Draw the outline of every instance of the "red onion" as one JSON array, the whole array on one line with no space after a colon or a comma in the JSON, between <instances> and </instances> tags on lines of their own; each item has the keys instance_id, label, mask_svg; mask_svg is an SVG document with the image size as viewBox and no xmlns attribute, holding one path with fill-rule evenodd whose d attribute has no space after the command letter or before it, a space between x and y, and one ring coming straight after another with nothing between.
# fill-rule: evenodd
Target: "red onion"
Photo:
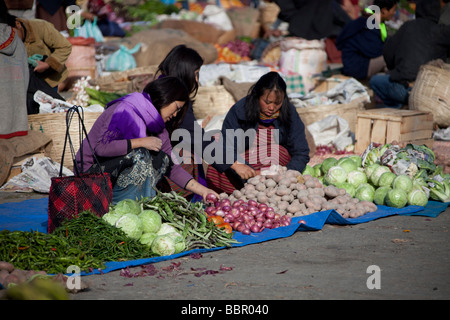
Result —
<instances>
[{"instance_id":1,"label":"red onion","mask_svg":"<svg viewBox=\"0 0 450 320\"><path fill-rule=\"evenodd\" d=\"M273 227L273 225L271 221L267 220L263 225L265 228L272 229Z\"/></svg>"},{"instance_id":2,"label":"red onion","mask_svg":"<svg viewBox=\"0 0 450 320\"><path fill-rule=\"evenodd\" d=\"M223 210L219 209L220 210L217 210L215 214L217 216L221 216L222 218L225 214L225 212Z\"/></svg>"},{"instance_id":3,"label":"red onion","mask_svg":"<svg viewBox=\"0 0 450 320\"><path fill-rule=\"evenodd\" d=\"M206 199L205 197L206 202L214 203L218 201L218 199L216 195L212 193L210 193L206 195Z\"/></svg>"},{"instance_id":4,"label":"red onion","mask_svg":"<svg viewBox=\"0 0 450 320\"><path fill-rule=\"evenodd\" d=\"M224 205L223 207L222 205L222 210L226 212L230 211L231 210L231 206L229 205Z\"/></svg>"},{"instance_id":5,"label":"red onion","mask_svg":"<svg viewBox=\"0 0 450 320\"><path fill-rule=\"evenodd\" d=\"M258 202L257 202L254 200L250 200L247 202L249 206L258 207Z\"/></svg>"},{"instance_id":6,"label":"red onion","mask_svg":"<svg viewBox=\"0 0 450 320\"><path fill-rule=\"evenodd\" d=\"M251 234L251 230L244 228L241 232L246 235L250 235Z\"/></svg>"},{"instance_id":7,"label":"red onion","mask_svg":"<svg viewBox=\"0 0 450 320\"><path fill-rule=\"evenodd\" d=\"M215 214L217 210L217 209L211 206L209 206L205 208L205 210L206 214L210 216Z\"/></svg>"},{"instance_id":8,"label":"red onion","mask_svg":"<svg viewBox=\"0 0 450 320\"><path fill-rule=\"evenodd\" d=\"M275 213L270 211L267 211L265 214L266 218L269 219L274 219L275 217Z\"/></svg>"},{"instance_id":9,"label":"red onion","mask_svg":"<svg viewBox=\"0 0 450 320\"><path fill-rule=\"evenodd\" d=\"M251 232L255 233L259 233L260 231L260 226L259 228L256 224L252 226L251 225L250 231L251 229Z\"/></svg>"}]
</instances>

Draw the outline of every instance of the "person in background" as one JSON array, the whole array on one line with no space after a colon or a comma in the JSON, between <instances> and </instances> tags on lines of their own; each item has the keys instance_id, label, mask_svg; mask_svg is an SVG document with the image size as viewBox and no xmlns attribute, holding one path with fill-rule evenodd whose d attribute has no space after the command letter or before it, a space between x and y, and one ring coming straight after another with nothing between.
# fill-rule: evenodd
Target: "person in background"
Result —
<instances>
[{"instance_id":1,"label":"person in background","mask_svg":"<svg viewBox=\"0 0 450 320\"><path fill-rule=\"evenodd\" d=\"M184 162L180 165L195 178L200 183L206 186L205 175L202 162L202 157L203 151L212 141L203 141L203 137L205 133L204 129L199 125L193 111L193 105L198 89L199 73L204 61L197 51L183 44L173 47L160 64L155 74L155 79L167 76L174 76L182 80L188 89L190 96L190 100L187 107L186 112L177 127L188 131L190 135L190 146L185 146L185 150L191 150L191 155L183 155L183 159L190 158L190 163ZM171 189L179 193L188 198L196 197L192 192L182 189L176 184L172 180L168 179L168 183ZM184 142L172 141L173 145ZM200 135L195 136L194 132L202 133ZM202 139L197 142L196 139Z\"/></svg>"},{"instance_id":2,"label":"person in background","mask_svg":"<svg viewBox=\"0 0 450 320\"><path fill-rule=\"evenodd\" d=\"M36 9L35 18L38 19L44 20L53 24L56 30L60 31L69 31L67 25L67 21L66 8L72 5L77 5L76 0L36 0Z\"/></svg>"},{"instance_id":3,"label":"person in background","mask_svg":"<svg viewBox=\"0 0 450 320\"><path fill-rule=\"evenodd\" d=\"M441 8L440 4L440 0L421 0L416 5L416 19L405 22L393 36L389 38L384 47L383 54L388 69L388 73L375 75L370 79L370 86L378 97L383 101L385 107L398 108L408 105L409 93L413 86L421 66L433 60L438 59L447 60L450 44L450 26L440 25L438 23Z\"/></svg>"},{"instance_id":4,"label":"person in background","mask_svg":"<svg viewBox=\"0 0 450 320\"><path fill-rule=\"evenodd\" d=\"M0 2L0 70L3 70L0 74L0 98L1 96L0 111L1 115L0 120L0 139L7 139L20 136L26 136L28 133L28 124L26 100L26 95L29 79L26 50L24 45L18 36L16 30L7 24L7 17L2 4Z\"/></svg>"},{"instance_id":5,"label":"person in background","mask_svg":"<svg viewBox=\"0 0 450 320\"><path fill-rule=\"evenodd\" d=\"M341 32L337 38L336 45L338 50L342 51L343 74L360 80L364 80L371 77L375 74L384 71L386 66L383 56L383 49L387 34L384 22L389 20L396 14L398 0L375 0L372 4L379 7L380 13L378 18L380 22L380 26L373 27L373 22L368 20L376 13L368 11L363 12L362 16L348 23Z\"/></svg>"},{"instance_id":6,"label":"person in background","mask_svg":"<svg viewBox=\"0 0 450 320\"><path fill-rule=\"evenodd\" d=\"M70 55L72 50L72 45L52 24L46 21L38 19L26 19L18 18L7 13L7 20L9 25L15 28L19 37L25 45L27 53L28 60L34 64L33 70L36 75L43 80L56 91L58 84L64 81L68 75L68 71L65 65L66 61ZM2 2L5 0L0 0Z\"/></svg>"},{"instance_id":7,"label":"person in background","mask_svg":"<svg viewBox=\"0 0 450 320\"><path fill-rule=\"evenodd\" d=\"M144 197L152 197L156 195L156 186L163 176L168 177L180 186L204 198L210 193L218 194L199 183L179 165L172 162L172 150L169 135L175 128L177 122L185 111L189 100L189 93L184 84L177 78L168 76L152 81L144 88L143 92L135 92L108 103L105 110L95 122L88 135L91 149L85 138L76 156L76 169L80 172L100 172L99 166L94 160L94 155L98 160L103 171L110 173L113 186L113 203L126 199L140 199Z\"/></svg>"},{"instance_id":8,"label":"person in background","mask_svg":"<svg viewBox=\"0 0 450 320\"><path fill-rule=\"evenodd\" d=\"M217 141L217 146L223 150L223 162L208 167L206 175L208 186L219 193L231 193L236 189L241 189L246 180L260 173L261 169L268 168L272 165L278 165L302 172L309 161L309 148L305 134L305 127L294 106L289 102L286 91L286 84L282 77L276 72L269 72L261 77L250 89L248 95L231 107L224 120L222 127L221 136ZM239 131L247 133L255 132L256 137L248 139L243 142L232 136L231 132L237 133ZM227 161L231 154L233 161Z\"/></svg>"}]
</instances>

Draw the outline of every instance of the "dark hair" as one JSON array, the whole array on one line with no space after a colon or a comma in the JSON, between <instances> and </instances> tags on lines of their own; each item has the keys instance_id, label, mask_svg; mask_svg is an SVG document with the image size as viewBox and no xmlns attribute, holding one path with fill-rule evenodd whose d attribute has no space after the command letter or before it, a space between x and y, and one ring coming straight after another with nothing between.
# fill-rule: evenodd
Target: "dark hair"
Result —
<instances>
[{"instance_id":1,"label":"dark hair","mask_svg":"<svg viewBox=\"0 0 450 320\"><path fill-rule=\"evenodd\" d=\"M166 127L170 134L176 129L183 118L189 102L189 92L184 83L179 79L175 77L163 77L150 82L146 86L143 91L149 94L151 99L152 103L159 112L164 107L176 101L183 101L185 102L184 106L171 121L166 123Z\"/></svg>"},{"instance_id":2,"label":"dark hair","mask_svg":"<svg viewBox=\"0 0 450 320\"><path fill-rule=\"evenodd\" d=\"M8 9L4 0L0 0L0 23L3 23L9 25L9 26L14 28L15 26L16 17L12 15L8 12Z\"/></svg>"},{"instance_id":3,"label":"dark hair","mask_svg":"<svg viewBox=\"0 0 450 320\"><path fill-rule=\"evenodd\" d=\"M272 71L262 76L249 90L245 105L246 115L246 119L250 122L257 122L260 114L260 106L259 101L260 97L264 95L267 90L275 92L277 99L283 100L281 105L279 119L281 123L285 124L290 121L289 102L286 90L286 84L283 78L276 72Z\"/></svg>"},{"instance_id":4,"label":"dark hair","mask_svg":"<svg viewBox=\"0 0 450 320\"><path fill-rule=\"evenodd\" d=\"M388 10L389 10L396 5L399 1L400 0L374 0L373 3L373 5L375 5L379 7L381 11L381 9L385 8Z\"/></svg>"},{"instance_id":5,"label":"dark hair","mask_svg":"<svg viewBox=\"0 0 450 320\"><path fill-rule=\"evenodd\" d=\"M164 76L172 76L177 77L182 80L188 89L190 94L194 96L197 94L198 88L198 83L195 76L195 71L201 67L204 61L196 50L189 48L184 45L178 45L171 49L171 50L165 58L160 64L155 74L156 76L160 73Z\"/></svg>"}]
</instances>

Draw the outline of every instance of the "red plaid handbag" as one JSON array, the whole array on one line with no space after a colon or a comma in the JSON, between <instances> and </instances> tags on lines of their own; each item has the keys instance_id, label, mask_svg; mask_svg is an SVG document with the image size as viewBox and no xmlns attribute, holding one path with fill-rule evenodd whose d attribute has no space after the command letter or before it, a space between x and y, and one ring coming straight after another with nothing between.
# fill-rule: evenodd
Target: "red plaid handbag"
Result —
<instances>
[{"instance_id":1,"label":"red plaid handbag","mask_svg":"<svg viewBox=\"0 0 450 320\"><path fill-rule=\"evenodd\" d=\"M51 184L49 193L48 214L48 233L50 233L66 219L71 219L77 217L80 212L89 210L100 217L109 211L109 205L112 200L112 186L109 173L104 172L98 173L83 173L83 166L79 169L75 160L75 152L69 132L69 128L74 115L77 114L79 121L79 128L80 150L82 150L83 134L87 137L87 133L83 121L83 111L81 107L74 106L68 110L66 117L66 134L59 176L51 178ZM74 176L62 176L64 154L68 142L69 144L74 164ZM92 149L88 139L86 139L87 142ZM98 161L94 154L95 161ZM81 115L79 110L81 108Z\"/></svg>"}]
</instances>

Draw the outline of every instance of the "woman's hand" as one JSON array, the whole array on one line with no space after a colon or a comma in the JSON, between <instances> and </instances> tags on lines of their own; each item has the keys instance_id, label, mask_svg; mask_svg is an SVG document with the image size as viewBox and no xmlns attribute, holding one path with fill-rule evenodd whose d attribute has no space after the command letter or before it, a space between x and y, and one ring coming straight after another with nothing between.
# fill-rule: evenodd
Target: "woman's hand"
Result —
<instances>
[{"instance_id":1,"label":"woman's hand","mask_svg":"<svg viewBox=\"0 0 450 320\"><path fill-rule=\"evenodd\" d=\"M45 62L37 60L37 65L34 69L34 71L40 73L44 72L50 68L49 64Z\"/></svg>"},{"instance_id":2,"label":"woman's hand","mask_svg":"<svg viewBox=\"0 0 450 320\"><path fill-rule=\"evenodd\" d=\"M206 196L211 193L214 194L219 200L219 195L215 191L204 186L194 179L191 179L187 184L185 188L185 189L194 193L198 195L202 196L203 199L206 204Z\"/></svg>"},{"instance_id":3,"label":"woman's hand","mask_svg":"<svg viewBox=\"0 0 450 320\"><path fill-rule=\"evenodd\" d=\"M162 144L162 140L157 137L151 136L149 137L145 137L141 138L131 139L132 149L135 149L141 147L145 148L152 151L156 151L157 152L161 150Z\"/></svg>"},{"instance_id":4,"label":"woman's hand","mask_svg":"<svg viewBox=\"0 0 450 320\"><path fill-rule=\"evenodd\" d=\"M248 165L236 162L230 167L243 179L246 180L257 175L256 171Z\"/></svg>"}]
</instances>

